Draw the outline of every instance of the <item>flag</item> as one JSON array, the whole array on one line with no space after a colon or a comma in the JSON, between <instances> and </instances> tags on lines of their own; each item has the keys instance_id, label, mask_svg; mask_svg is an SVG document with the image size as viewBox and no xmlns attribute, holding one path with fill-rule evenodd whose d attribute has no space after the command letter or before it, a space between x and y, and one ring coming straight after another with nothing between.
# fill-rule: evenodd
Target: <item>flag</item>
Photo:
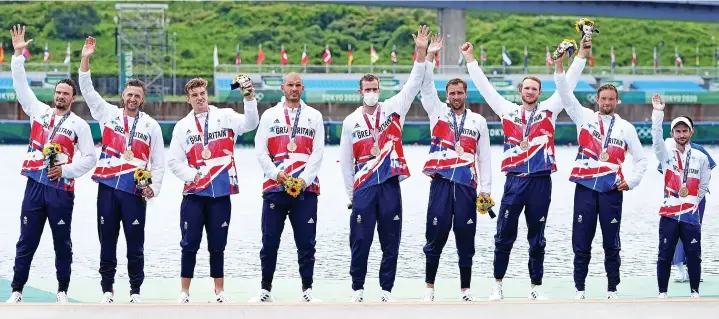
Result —
<instances>
[{"instance_id":1,"label":"flag","mask_svg":"<svg viewBox=\"0 0 719 319\"><path fill-rule=\"evenodd\" d=\"M699 58L699 48L697 45L696 50L696 66L698 67L700 65Z\"/></svg>"},{"instance_id":2,"label":"flag","mask_svg":"<svg viewBox=\"0 0 719 319\"><path fill-rule=\"evenodd\" d=\"M216 45L214 45L213 58L214 64L213 62L214 67L217 67L219 64L218 53L218 49Z\"/></svg>"},{"instance_id":3,"label":"flag","mask_svg":"<svg viewBox=\"0 0 719 319\"><path fill-rule=\"evenodd\" d=\"M550 51L549 50L549 46L546 46L545 51L546 56L545 59L545 65L548 67L552 65L553 65L553 61L551 57Z\"/></svg>"},{"instance_id":4,"label":"flag","mask_svg":"<svg viewBox=\"0 0 719 319\"><path fill-rule=\"evenodd\" d=\"M65 59L63 63L65 64L69 64L70 62L71 53L70 48L70 43L68 42L66 53Z\"/></svg>"},{"instance_id":5,"label":"flag","mask_svg":"<svg viewBox=\"0 0 719 319\"><path fill-rule=\"evenodd\" d=\"M527 68L528 66L528 51L527 46L525 46L524 51L524 67Z\"/></svg>"},{"instance_id":6,"label":"flag","mask_svg":"<svg viewBox=\"0 0 719 319\"><path fill-rule=\"evenodd\" d=\"M29 59L31 55L27 47L24 47L22 50L22 55L26 58L24 59Z\"/></svg>"},{"instance_id":7,"label":"flag","mask_svg":"<svg viewBox=\"0 0 719 319\"><path fill-rule=\"evenodd\" d=\"M303 65L307 65L308 63L308 57L307 52L306 45L304 45L303 54L302 52L301 60L301 64Z\"/></svg>"},{"instance_id":8,"label":"flag","mask_svg":"<svg viewBox=\"0 0 719 319\"><path fill-rule=\"evenodd\" d=\"M323 61L327 64L332 64L332 58L330 50L328 45L326 45L325 51L322 57Z\"/></svg>"},{"instance_id":9,"label":"flag","mask_svg":"<svg viewBox=\"0 0 719 319\"><path fill-rule=\"evenodd\" d=\"M370 51L371 64L372 64L376 63L379 59L379 57L376 52L372 44Z\"/></svg>"},{"instance_id":10,"label":"flag","mask_svg":"<svg viewBox=\"0 0 719 319\"><path fill-rule=\"evenodd\" d=\"M353 57L351 44L348 44L348 66L351 66L353 62Z\"/></svg>"},{"instance_id":11,"label":"flag","mask_svg":"<svg viewBox=\"0 0 719 319\"><path fill-rule=\"evenodd\" d=\"M590 48L589 57L589 64L590 68L593 68L595 63L594 60L593 54L593 50L594 49Z\"/></svg>"},{"instance_id":12,"label":"flag","mask_svg":"<svg viewBox=\"0 0 719 319\"><path fill-rule=\"evenodd\" d=\"M282 45L281 48L280 59L281 57L281 64L288 64L288 56L284 47L284 45Z\"/></svg>"},{"instance_id":13,"label":"flag","mask_svg":"<svg viewBox=\"0 0 719 319\"><path fill-rule=\"evenodd\" d=\"M4 50L3 43L0 43L0 65L4 64Z\"/></svg>"},{"instance_id":14,"label":"flag","mask_svg":"<svg viewBox=\"0 0 719 319\"><path fill-rule=\"evenodd\" d=\"M678 52L678 47L675 47L675 66L678 65L678 66L683 68L683 62Z\"/></svg>"},{"instance_id":15,"label":"flag","mask_svg":"<svg viewBox=\"0 0 719 319\"><path fill-rule=\"evenodd\" d=\"M512 62L506 51L506 49L503 45L502 54L502 58L504 66L509 66L513 63Z\"/></svg>"},{"instance_id":16,"label":"flag","mask_svg":"<svg viewBox=\"0 0 719 319\"><path fill-rule=\"evenodd\" d=\"M483 46L481 46L481 52L480 59L482 63L483 65L484 63L487 59L486 51L485 50Z\"/></svg>"},{"instance_id":17,"label":"flag","mask_svg":"<svg viewBox=\"0 0 719 319\"><path fill-rule=\"evenodd\" d=\"M256 64L262 64L265 59L265 56L261 43L258 48L258 54L256 60Z\"/></svg>"},{"instance_id":18,"label":"flag","mask_svg":"<svg viewBox=\"0 0 719 319\"><path fill-rule=\"evenodd\" d=\"M636 53L634 45L632 48L632 68L635 68L637 64Z\"/></svg>"},{"instance_id":19,"label":"flag","mask_svg":"<svg viewBox=\"0 0 719 319\"><path fill-rule=\"evenodd\" d=\"M396 45L393 45L393 48L391 54L391 60L393 64L396 64L397 62L396 49Z\"/></svg>"},{"instance_id":20,"label":"flag","mask_svg":"<svg viewBox=\"0 0 719 319\"><path fill-rule=\"evenodd\" d=\"M237 44L236 49L236 56L235 63L236 65L240 65L241 63L241 57L239 48L239 44Z\"/></svg>"},{"instance_id":21,"label":"flag","mask_svg":"<svg viewBox=\"0 0 719 319\"><path fill-rule=\"evenodd\" d=\"M46 41L45 45L44 54L43 63L47 63L49 61L50 55L48 49L48 45Z\"/></svg>"},{"instance_id":22,"label":"flag","mask_svg":"<svg viewBox=\"0 0 719 319\"><path fill-rule=\"evenodd\" d=\"M653 52L653 64L655 69L658 68L659 65L657 55L657 49L658 48L654 47Z\"/></svg>"},{"instance_id":23,"label":"flag","mask_svg":"<svg viewBox=\"0 0 719 319\"><path fill-rule=\"evenodd\" d=\"M611 48L610 55L610 59L611 67L612 71L614 71L616 66L615 56L615 52L613 46Z\"/></svg>"}]
</instances>

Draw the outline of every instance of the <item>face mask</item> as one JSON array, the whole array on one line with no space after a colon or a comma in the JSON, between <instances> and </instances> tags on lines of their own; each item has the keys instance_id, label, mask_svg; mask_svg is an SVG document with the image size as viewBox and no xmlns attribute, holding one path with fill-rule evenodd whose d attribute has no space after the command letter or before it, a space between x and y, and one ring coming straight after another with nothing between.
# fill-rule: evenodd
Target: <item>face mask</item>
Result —
<instances>
[{"instance_id":1,"label":"face mask","mask_svg":"<svg viewBox=\"0 0 719 319\"><path fill-rule=\"evenodd\" d=\"M379 93L365 93L363 96L364 103L369 106L373 106L377 104L378 102L379 97Z\"/></svg>"}]
</instances>

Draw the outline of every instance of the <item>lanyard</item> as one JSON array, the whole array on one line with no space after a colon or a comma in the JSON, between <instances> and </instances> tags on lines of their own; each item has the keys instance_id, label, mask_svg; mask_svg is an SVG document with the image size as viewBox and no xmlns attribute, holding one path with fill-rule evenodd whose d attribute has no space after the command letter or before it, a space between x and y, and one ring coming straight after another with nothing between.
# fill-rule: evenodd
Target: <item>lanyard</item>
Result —
<instances>
[{"instance_id":1,"label":"lanyard","mask_svg":"<svg viewBox=\"0 0 719 319\"><path fill-rule=\"evenodd\" d=\"M682 163L679 151L677 151L677 156L678 168L683 171L683 175L682 184L685 185L688 178L689 166L689 164L691 156L691 148L687 153L686 159L684 165L682 165Z\"/></svg>"},{"instance_id":2,"label":"lanyard","mask_svg":"<svg viewBox=\"0 0 719 319\"><path fill-rule=\"evenodd\" d=\"M195 120L197 128L200 133L204 133L204 134L204 138L202 138L203 146L206 148L209 142L209 132L208 128L209 118L209 109L208 109L205 121L204 128L204 132L202 129L198 120L196 116L195 115ZM202 137L203 135L203 134L199 135Z\"/></svg>"},{"instance_id":3,"label":"lanyard","mask_svg":"<svg viewBox=\"0 0 719 319\"><path fill-rule=\"evenodd\" d=\"M287 107L284 107L284 113L287 125L290 130L290 133L289 131L291 141L295 141L294 140L296 133L301 112L301 110L302 106L300 104L297 109L297 113L294 121L294 125L290 127L290 119L288 109Z\"/></svg>"},{"instance_id":4,"label":"lanyard","mask_svg":"<svg viewBox=\"0 0 719 319\"><path fill-rule=\"evenodd\" d=\"M609 141L609 136L610 138L612 130L615 122L615 118L613 115L608 129L608 131L606 137L606 139L604 135L604 127L603 122L600 116L598 114L598 120L600 128L601 137L604 141L604 144L603 149L607 149Z\"/></svg>"},{"instance_id":5,"label":"lanyard","mask_svg":"<svg viewBox=\"0 0 719 319\"><path fill-rule=\"evenodd\" d=\"M457 126L457 122L456 113L453 111L451 111L453 116L454 131L455 139L455 143L459 142L461 135L463 131L465 120L467 114L467 110L466 109L462 116L461 122L459 127Z\"/></svg>"},{"instance_id":6,"label":"lanyard","mask_svg":"<svg viewBox=\"0 0 719 319\"><path fill-rule=\"evenodd\" d=\"M124 127L127 143L126 149L131 149L132 147L132 142L134 138L135 132L136 127L138 122L140 113L138 111L135 116L134 121L131 130L130 129L128 133L128 118L125 114L124 119Z\"/></svg>"},{"instance_id":7,"label":"lanyard","mask_svg":"<svg viewBox=\"0 0 719 319\"><path fill-rule=\"evenodd\" d=\"M525 111L522 107L521 109L522 117L522 123L525 124L526 123L526 127L525 130L524 134L524 138L525 140L528 138L531 126L534 120L536 111L537 111L538 107L538 106L539 105L535 106L531 113L529 121L527 122L525 118Z\"/></svg>"},{"instance_id":8,"label":"lanyard","mask_svg":"<svg viewBox=\"0 0 719 319\"><path fill-rule=\"evenodd\" d=\"M363 112L363 116L366 123L371 132L374 144L377 145L378 143L378 131L380 119L380 106L378 106L376 111L375 118L375 125L373 128L372 125L371 125L366 112Z\"/></svg>"},{"instance_id":9,"label":"lanyard","mask_svg":"<svg viewBox=\"0 0 719 319\"><path fill-rule=\"evenodd\" d=\"M59 128L68 117L70 115L70 111L61 118L57 125L58 126L54 126L55 114L53 114L52 118L49 124L49 129L53 129L47 141L48 143L52 141L57 132Z\"/></svg>"}]
</instances>

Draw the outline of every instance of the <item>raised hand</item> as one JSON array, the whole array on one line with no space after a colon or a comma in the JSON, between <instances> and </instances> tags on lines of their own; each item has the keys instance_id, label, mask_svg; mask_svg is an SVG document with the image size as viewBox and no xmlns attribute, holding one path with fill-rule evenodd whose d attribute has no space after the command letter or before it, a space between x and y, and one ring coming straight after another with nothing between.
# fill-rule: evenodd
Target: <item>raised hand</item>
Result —
<instances>
[{"instance_id":1,"label":"raised hand","mask_svg":"<svg viewBox=\"0 0 719 319\"><path fill-rule=\"evenodd\" d=\"M25 42L25 26L18 25L14 26L10 32L12 40L14 51L15 49L15 55L22 55L22 49L27 47L33 40L31 39Z\"/></svg>"},{"instance_id":2,"label":"raised hand","mask_svg":"<svg viewBox=\"0 0 719 319\"><path fill-rule=\"evenodd\" d=\"M84 58L92 56L95 53L96 49L96 42L95 38L89 36L86 40L82 50L82 57Z\"/></svg>"},{"instance_id":3,"label":"raised hand","mask_svg":"<svg viewBox=\"0 0 719 319\"><path fill-rule=\"evenodd\" d=\"M475 61L475 59L473 53L473 47L471 43L470 42L466 42L460 47L463 56L464 56L466 63L470 63Z\"/></svg>"},{"instance_id":4,"label":"raised hand","mask_svg":"<svg viewBox=\"0 0 719 319\"><path fill-rule=\"evenodd\" d=\"M652 103L654 110L661 111L663 111L665 107L665 102L658 93L655 93L652 97Z\"/></svg>"},{"instance_id":5,"label":"raised hand","mask_svg":"<svg viewBox=\"0 0 719 319\"><path fill-rule=\"evenodd\" d=\"M418 49L427 49L429 38L429 28L425 25L420 25L418 28L417 34L412 34L413 38L414 38L415 44Z\"/></svg>"},{"instance_id":6,"label":"raised hand","mask_svg":"<svg viewBox=\"0 0 719 319\"><path fill-rule=\"evenodd\" d=\"M579 52L578 50L577 56L581 58L585 58L587 57L592 46L592 37L590 36L586 36L588 37L583 37L583 38L579 47Z\"/></svg>"},{"instance_id":7,"label":"raised hand","mask_svg":"<svg viewBox=\"0 0 719 319\"><path fill-rule=\"evenodd\" d=\"M435 34L431 36L431 41L428 47L428 54L436 55L441 49L443 46L443 39L439 34Z\"/></svg>"}]
</instances>

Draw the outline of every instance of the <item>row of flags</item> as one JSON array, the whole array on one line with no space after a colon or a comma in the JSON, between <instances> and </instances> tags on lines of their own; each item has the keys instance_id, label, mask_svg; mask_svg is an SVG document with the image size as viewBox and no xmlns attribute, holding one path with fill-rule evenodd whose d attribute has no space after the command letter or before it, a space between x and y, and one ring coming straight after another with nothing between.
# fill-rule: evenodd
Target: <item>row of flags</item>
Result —
<instances>
[{"instance_id":1,"label":"row of flags","mask_svg":"<svg viewBox=\"0 0 719 319\"><path fill-rule=\"evenodd\" d=\"M322 57L322 62L328 65L333 63L332 53L328 45L326 45ZM256 64L261 64L266 60L266 56L262 47L262 45L259 45L256 60ZM283 44L280 50L280 63L284 65L289 63L289 58ZM370 47L370 63L375 64L381 59L373 46ZM352 66L354 59L352 45L348 43L347 56L347 65ZM307 53L307 45L304 46L300 61L302 65L307 65L309 62L309 57ZM213 58L213 63L215 67L219 65L218 49L216 44L214 45ZM242 64L239 43L236 48L235 60L235 64L238 65ZM397 64L398 60L396 52L396 45L394 45L390 56L390 60L393 64ZM416 60L417 50L415 49L412 60ZM438 67L439 65L439 57L436 57L435 62ZM461 53L459 58L462 59Z\"/></svg>"},{"instance_id":2,"label":"row of flags","mask_svg":"<svg viewBox=\"0 0 719 319\"><path fill-rule=\"evenodd\" d=\"M50 59L50 53L47 42L45 44L43 56L43 63L48 63ZM70 44L68 41L65 57L63 63L68 65L70 62L71 51L70 50ZM4 44L0 41L0 64L4 64ZM27 59L31 58L31 54L26 46L22 51L22 55Z\"/></svg>"},{"instance_id":3,"label":"row of flags","mask_svg":"<svg viewBox=\"0 0 719 319\"><path fill-rule=\"evenodd\" d=\"M503 66L511 66L513 62L504 45L501 52L501 58ZM329 65L333 63L332 54L328 45L326 45L322 58L323 63ZM554 65L551 56L550 46L545 46L545 63L547 67ZM280 50L280 64L289 64L289 58L283 44ZM266 56L260 44L255 64L261 64L266 60ZM370 63L375 64L381 59L372 45L370 51ZM675 53L674 58L676 67L683 67L683 61L679 53L678 47L675 47ZM347 50L347 65L352 66L354 59L353 51L350 43ZM610 62L612 69L616 68L616 59L614 47L610 47ZM301 57L301 65L307 65L309 61L307 53L307 47L305 44ZM636 51L635 47L632 46L631 65L633 69L638 65ZM398 60L396 52L396 45L393 46L390 56L390 60L392 64L397 64ZM480 61L483 65L487 59L487 53L482 45L480 48ZM659 61L657 55L657 47L654 47L653 56L653 62L654 68L659 68ZM524 48L524 67L528 67L529 63L529 55L527 45ZM235 65L239 65L242 63L240 53L239 43L236 49ZM218 50L216 44L214 47L214 66L219 66ZM594 67L595 62L592 49L587 60L590 67ZM461 66L465 61L460 51L457 64ZM699 46L696 49L696 66L700 66L699 59ZM416 47L412 57L412 61L416 60L417 51ZM717 48L717 64L719 64L719 48ZM437 67L439 65L439 57L435 59Z\"/></svg>"}]
</instances>

